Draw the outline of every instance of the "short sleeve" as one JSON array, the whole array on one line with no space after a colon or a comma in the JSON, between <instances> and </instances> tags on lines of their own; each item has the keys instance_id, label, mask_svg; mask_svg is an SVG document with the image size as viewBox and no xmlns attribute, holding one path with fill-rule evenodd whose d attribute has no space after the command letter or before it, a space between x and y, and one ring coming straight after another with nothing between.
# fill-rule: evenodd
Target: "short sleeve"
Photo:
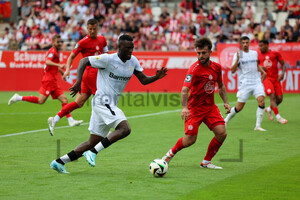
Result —
<instances>
[{"instance_id":1,"label":"short sleeve","mask_svg":"<svg viewBox=\"0 0 300 200\"><path fill-rule=\"evenodd\" d=\"M136 57L134 57L134 63L135 61L134 70L141 72L143 71L143 69L141 65L140 64L140 63Z\"/></svg>"},{"instance_id":2,"label":"short sleeve","mask_svg":"<svg viewBox=\"0 0 300 200\"><path fill-rule=\"evenodd\" d=\"M47 60L49 60L54 61L57 56L57 55L54 51L50 51L47 56L46 59Z\"/></svg>"},{"instance_id":3,"label":"short sleeve","mask_svg":"<svg viewBox=\"0 0 300 200\"><path fill-rule=\"evenodd\" d=\"M184 81L183 86L185 86L189 88L191 88L192 84L193 77L194 73L192 72L196 71L192 69L194 69L194 67L190 67L188 71L187 70L187 74Z\"/></svg>"},{"instance_id":4,"label":"short sleeve","mask_svg":"<svg viewBox=\"0 0 300 200\"><path fill-rule=\"evenodd\" d=\"M83 46L80 42L77 42L73 50L72 49L72 53L74 53L76 55L83 51L84 47Z\"/></svg>"},{"instance_id":5,"label":"short sleeve","mask_svg":"<svg viewBox=\"0 0 300 200\"><path fill-rule=\"evenodd\" d=\"M92 67L95 68L99 68L103 69L107 67L108 60L110 55L108 54L100 54L102 55L94 56L89 56L88 58Z\"/></svg>"}]
</instances>

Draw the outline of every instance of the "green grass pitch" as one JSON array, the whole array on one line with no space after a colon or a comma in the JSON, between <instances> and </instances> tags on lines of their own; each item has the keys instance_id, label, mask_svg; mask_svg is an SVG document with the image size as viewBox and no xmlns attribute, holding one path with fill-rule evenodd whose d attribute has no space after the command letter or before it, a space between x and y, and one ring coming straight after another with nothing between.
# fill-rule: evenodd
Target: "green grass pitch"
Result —
<instances>
[{"instance_id":1,"label":"green grass pitch","mask_svg":"<svg viewBox=\"0 0 300 200\"><path fill-rule=\"evenodd\" d=\"M119 104L127 117L132 129L131 135L99 153L96 160L96 168L91 168L83 158L65 165L70 174L59 174L51 169L49 165L52 160L57 158L57 153L64 154L75 148L78 144L88 139L89 133L87 129L91 111L90 104L71 113L75 119L83 119L85 123L78 127L68 128L66 119L62 119L57 126L54 137L50 136L47 129L47 117L55 115L61 106L59 102L50 99L43 105L37 105L25 102L19 102L9 107L7 103L13 92L0 92L0 200L17 199L123 199L168 199L172 200L181 199L299 199L300 195L300 103L300 94L285 94L283 103L279 107L280 114L289 120L287 124L282 125L274 121L270 122L265 114L262 126L268 132L257 132L253 130L255 124L257 103L253 98L249 99L244 108L230 123L227 128L228 137L213 161L217 165L222 166L224 170L213 170L201 169L199 166L206 152L207 147L213 135L204 124L200 126L197 142L192 146L179 152L169 165L169 170L164 178L154 178L149 172L148 168L151 161L156 158L161 158L184 134L184 125L180 117L180 111L179 94L139 94L133 93L124 97ZM216 102L224 116L225 111L221 103L220 97L216 93ZM230 105L234 106L236 101L235 94L228 94ZM35 92L20 92L21 95L39 95ZM60 151L57 150L57 141L60 141ZM240 141L244 143L240 153ZM224 162L223 159L237 162ZM269 105L269 99L266 99L266 105Z\"/></svg>"}]
</instances>

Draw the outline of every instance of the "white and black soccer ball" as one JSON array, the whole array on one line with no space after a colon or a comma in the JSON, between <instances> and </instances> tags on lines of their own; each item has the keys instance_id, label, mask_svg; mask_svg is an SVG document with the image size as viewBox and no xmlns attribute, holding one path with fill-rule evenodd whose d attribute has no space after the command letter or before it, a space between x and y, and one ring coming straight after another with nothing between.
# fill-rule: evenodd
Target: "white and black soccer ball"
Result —
<instances>
[{"instance_id":1,"label":"white and black soccer ball","mask_svg":"<svg viewBox=\"0 0 300 200\"><path fill-rule=\"evenodd\" d=\"M168 171L168 163L161 159L157 159L153 160L150 164L149 169L151 174L155 177L163 177Z\"/></svg>"}]
</instances>

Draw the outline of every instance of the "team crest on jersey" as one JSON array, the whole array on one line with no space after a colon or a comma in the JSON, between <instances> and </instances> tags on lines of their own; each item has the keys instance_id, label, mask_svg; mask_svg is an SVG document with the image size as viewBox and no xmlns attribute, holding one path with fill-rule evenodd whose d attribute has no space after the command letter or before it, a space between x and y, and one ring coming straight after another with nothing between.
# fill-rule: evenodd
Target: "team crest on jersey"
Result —
<instances>
[{"instance_id":1,"label":"team crest on jersey","mask_svg":"<svg viewBox=\"0 0 300 200\"><path fill-rule=\"evenodd\" d=\"M114 66L114 69L118 69L118 66Z\"/></svg>"},{"instance_id":2,"label":"team crest on jersey","mask_svg":"<svg viewBox=\"0 0 300 200\"><path fill-rule=\"evenodd\" d=\"M213 76L211 75L209 75L209 80L212 80L213 78Z\"/></svg>"},{"instance_id":3,"label":"team crest on jersey","mask_svg":"<svg viewBox=\"0 0 300 200\"><path fill-rule=\"evenodd\" d=\"M205 92L209 94L213 93L214 91L215 86L214 81L209 81L205 84L204 88Z\"/></svg>"},{"instance_id":4,"label":"team crest on jersey","mask_svg":"<svg viewBox=\"0 0 300 200\"><path fill-rule=\"evenodd\" d=\"M271 61L269 56L266 56L264 61L263 64L264 67L268 68L272 67L272 61Z\"/></svg>"},{"instance_id":5,"label":"team crest on jersey","mask_svg":"<svg viewBox=\"0 0 300 200\"><path fill-rule=\"evenodd\" d=\"M193 130L193 125L189 125L188 128L188 130Z\"/></svg>"},{"instance_id":6,"label":"team crest on jersey","mask_svg":"<svg viewBox=\"0 0 300 200\"><path fill-rule=\"evenodd\" d=\"M50 58L52 58L54 56L53 53L49 53L48 56Z\"/></svg>"},{"instance_id":7,"label":"team crest on jersey","mask_svg":"<svg viewBox=\"0 0 300 200\"><path fill-rule=\"evenodd\" d=\"M96 46L96 50L98 51L99 50L99 46Z\"/></svg>"},{"instance_id":8,"label":"team crest on jersey","mask_svg":"<svg viewBox=\"0 0 300 200\"><path fill-rule=\"evenodd\" d=\"M190 83L192 79L192 75L188 74L187 75L184 82L189 82Z\"/></svg>"},{"instance_id":9,"label":"team crest on jersey","mask_svg":"<svg viewBox=\"0 0 300 200\"><path fill-rule=\"evenodd\" d=\"M80 46L79 45L77 42L74 48L75 49L76 49Z\"/></svg>"},{"instance_id":10,"label":"team crest on jersey","mask_svg":"<svg viewBox=\"0 0 300 200\"><path fill-rule=\"evenodd\" d=\"M96 56L96 60L99 60L100 59L100 55L98 56Z\"/></svg>"}]
</instances>

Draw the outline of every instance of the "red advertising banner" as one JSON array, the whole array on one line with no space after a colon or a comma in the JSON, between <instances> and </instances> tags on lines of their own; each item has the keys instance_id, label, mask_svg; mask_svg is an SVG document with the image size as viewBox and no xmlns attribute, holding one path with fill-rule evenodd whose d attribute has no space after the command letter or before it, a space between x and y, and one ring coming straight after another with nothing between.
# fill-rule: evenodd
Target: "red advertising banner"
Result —
<instances>
[{"instance_id":1,"label":"red advertising banner","mask_svg":"<svg viewBox=\"0 0 300 200\"><path fill-rule=\"evenodd\" d=\"M134 52L134 54L139 60L144 69L144 73L147 75L154 75L157 69L165 66L169 69L168 74L165 78L146 86L142 85L137 78L133 76L124 91L137 92L143 92L147 91L152 92L180 92L187 70L190 66L192 64L197 61L196 52ZM0 51L0 91L38 91L40 86L44 68L46 52L38 51L23 52L21 51ZM283 84L284 92L291 93L299 93L300 89L298 80L300 72L300 65L298 68L288 69ZM228 68L224 68L223 73L223 80L228 92L237 92L237 74L232 74ZM58 77L59 83L66 92L76 80L77 65L82 57L79 54L74 60L71 71L70 77L67 82ZM63 52L60 56L61 63L66 63L68 57L71 52ZM283 56L288 66L295 65L295 59L287 59L292 56L287 57ZM211 60L218 62L217 53L213 52L211 56ZM229 54L229 50L226 54L225 59ZM224 59L224 57L219 60Z\"/></svg>"}]
</instances>

